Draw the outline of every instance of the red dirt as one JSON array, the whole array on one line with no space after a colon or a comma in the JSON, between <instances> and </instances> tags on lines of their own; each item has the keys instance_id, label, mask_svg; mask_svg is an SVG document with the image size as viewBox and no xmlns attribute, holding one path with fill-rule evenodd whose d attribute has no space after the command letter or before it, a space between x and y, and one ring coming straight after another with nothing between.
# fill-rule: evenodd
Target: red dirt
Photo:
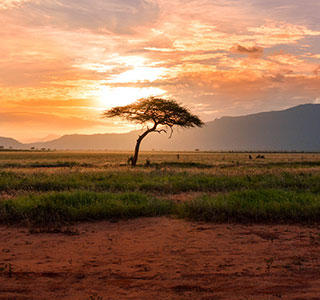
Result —
<instances>
[{"instance_id":1,"label":"red dirt","mask_svg":"<svg viewBox=\"0 0 320 300\"><path fill-rule=\"evenodd\" d=\"M200 299L204 300L225 299L249 300L294 299L320 299L320 230L315 228L281 225L270 226L264 225L251 226L224 224L208 224L172 219L164 217L121 221L117 223L103 222L81 224L77 226L78 235L40 233L31 235L27 229L0 226L0 299L20 300L25 299L97 299L135 299Z\"/></svg>"}]
</instances>

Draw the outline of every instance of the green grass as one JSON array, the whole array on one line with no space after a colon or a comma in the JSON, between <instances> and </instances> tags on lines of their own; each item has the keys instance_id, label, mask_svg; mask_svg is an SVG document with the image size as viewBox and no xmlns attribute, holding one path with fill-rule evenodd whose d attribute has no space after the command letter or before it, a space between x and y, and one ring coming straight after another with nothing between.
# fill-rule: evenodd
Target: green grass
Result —
<instances>
[{"instance_id":1,"label":"green grass","mask_svg":"<svg viewBox=\"0 0 320 300\"><path fill-rule=\"evenodd\" d=\"M214 197L205 195L183 204L177 208L177 214L181 217L188 219L215 222L229 222L252 223L298 223L302 222L311 223L318 223L320 220L320 195L311 194L311 193L276 190L255 190L251 191L233 192L229 194Z\"/></svg>"},{"instance_id":2,"label":"green grass","mask_svg":"<svg viewBox=\"0 0 320 300\"><path fill-rule=\"evenodd\" d=\"M270 189L244 191L215 196L203 195L188 202L179 204L166 200L160 200L152 196L140 193L101 193L84 191L62 192L53 192L42 194L33 194L3 201L0 202L0 222L9 224L20 223L24 224L28 223L37 226L73 223L79 221L121 219L141 217L150 217L166 215L173 215L187 219L210 222L266 223L320 223L320 195L304 192L299 192Z\"/></svg>"},{"instance_id":3,"label":"green grass","mask_svg":"<svg viewBox=\"0 0 320 300\"><path fill-rule=\"evenodd\" d=\"M116 153L98 152L49 152L45 153L3 152L0 156L0 222L9 224L18 223L29 223L37 225L50 224L62 224L90 220L131 218L145 216L173 215L189 219L218 222L270 223L301 222L319 223L320 183L320 154L265 154L265 160L249 159L247 153L197 153L191 152L177 153L153 152L141 153L139 166L135 168L125 166L124 162L131 153L121 152ZM183 199L184 194L189 202L180 204L168 201L168 199ZM143 166L146 159L151 161L150 166ZM191 200L193 194L197 195L195 199ZM173 194L180 194L178 198Z\"/></svg>"},{"instance_id":4,"label":"green grass","mask_svg":"<svg viewBox=\"0 0 320 300\"><path fill-rule=\"evenodd\" d=\"M38 192L57 191L80 190L87 190L99 192L105 191L112 192L121 192L136 191L152 193L170 194L186 192L228 192L238 190L269 188L299 191L299 190L308 191L314 193L320 193L320 174L304 173L293 173L271 174L227 176L225 175L214 175L203 173L193 173L183 172L161 171L141 172L133 170L126 172L96 172L92 171L80 172L62 172L50 174L38 172L36 173L19 173L8 171L0 172L0 192L16 192L21 191Z\"/></svg>"},{"instance_id":5,"label":"green grass","mask_svg":"<svg viewBox=\"0 0 320 300\"><path fill-rule=\"evenodd\" d=\"M34 194L20 197L0 202L0 222L5 223L31 223L36 225L51 224L60 224L71 223L77 221L83 221L105 219L123 219L141 217L148 217L159 216L171 213L173 206L173 202L160 200L140 193L125 193L121 194L89 192L85 191L76 191L74 192L63 192L59 193L55 192L43 194Z\"/></svg>"}]
</instances>

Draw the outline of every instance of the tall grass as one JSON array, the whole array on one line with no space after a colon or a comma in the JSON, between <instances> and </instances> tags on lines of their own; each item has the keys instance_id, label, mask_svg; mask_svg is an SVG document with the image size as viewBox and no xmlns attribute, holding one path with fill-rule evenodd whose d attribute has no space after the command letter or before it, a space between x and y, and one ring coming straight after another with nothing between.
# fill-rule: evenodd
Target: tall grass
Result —
<instances>
[{"instance_id":1,"label":"tall grass","mask_svg":"<svg viewBox=\"0 0 320 300\"><path fill-rule=\"evenodd\" d=\"M167 200L160 200L154 197L139 193L101 193L84 191L64 192L53 192L42 194L33 194L12 199L0 201L0 223L30 223L35 225L66 224L81 221L107 219L124 219L140 217L149 217L173 214L182 218L212 222L268 223L320 223L320 194L269 189L261 189L248 191L232 192L228 194L215 196L209 195L203 195L188 202L178 204Z\"/></svg>"},{"instance_id":2,"label":"tall grass","mask_svg":"<svg viewBox=\"0 0 320 300\"><path fill-rule=\"evenodd\" d=\"M54 192L43 194L34 194L20 197L0 202L0 222L5 223L21 223L30 222L33 224L53 224L57 223L62 224L77 221L107 219L118 219L140 217L147 217L158 216L168 214L172 211L173 206L172 202L160 200L140 193L125 193L121 194L89 192L85 191L77 191L73 192L62 192L60 193Z\"/></svg>"},{"instance_id":3,"label":"tall grass","mask_svg":"<svg viewBox=\"0 0 320 300\"><path fill-rule=\"evenodd\" d=\"M299 222L320 223L320 194L300 193L290 191L272 190L261 190L234 192L226 195L222 195L214 197L210 196L202 196L184 204L177 208L177 214L182 217L194 220L198 220L216 222L230 222L253 223L295 223Z\"/></svg>"}]
</instances>

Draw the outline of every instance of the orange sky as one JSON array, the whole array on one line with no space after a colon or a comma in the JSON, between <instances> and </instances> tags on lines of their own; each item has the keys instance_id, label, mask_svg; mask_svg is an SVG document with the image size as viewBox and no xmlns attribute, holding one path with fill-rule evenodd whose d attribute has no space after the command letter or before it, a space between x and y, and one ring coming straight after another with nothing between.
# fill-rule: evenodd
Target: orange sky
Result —
<instances>
[{"instance_id":1,"label":"orange sky","mask_svg":"<svg viewBox=\"0 0 320 300\"><path fill-rule=\"evenodd\" d=\"M242 115L261 111L282 109L304 103L320 103L320 25L318 18L320 11L320 2L316 0L301 1L297 0L193 0L189 1L169 0L0 0L0 122L1 136L12 137L22 141L54 134L121 132L131 130L134 126L115 120L104 120L100 118L101 112L107 108L132 102L141 97L152 95L172 96L190 108L206 122L225 115Z\"/></svg>"}]
</instances>

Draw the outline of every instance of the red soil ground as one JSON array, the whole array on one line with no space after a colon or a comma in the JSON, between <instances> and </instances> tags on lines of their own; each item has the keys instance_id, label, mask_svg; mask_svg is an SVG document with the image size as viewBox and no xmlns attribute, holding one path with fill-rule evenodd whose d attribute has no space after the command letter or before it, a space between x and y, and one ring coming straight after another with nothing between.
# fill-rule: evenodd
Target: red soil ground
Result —
<instances>
[{"instance_id":1,"label":"red soil ground","mask_svg":"<svg viewBox=\"0 0 320 300\"><path fill-rule=\"evenodd\" d=\"M27 229L0 226L0 299L78 299L117 299L192 299L212 300L217 299L257 300L286 299L320 299L320 228L282 225L273 226L259 225L250 226L225 224L209 224L190 222L163 217L131 220L114 223L107 222L85 223L77 226L78 235L40 233L31 235Z\"/></svg>"}]
</instances>

